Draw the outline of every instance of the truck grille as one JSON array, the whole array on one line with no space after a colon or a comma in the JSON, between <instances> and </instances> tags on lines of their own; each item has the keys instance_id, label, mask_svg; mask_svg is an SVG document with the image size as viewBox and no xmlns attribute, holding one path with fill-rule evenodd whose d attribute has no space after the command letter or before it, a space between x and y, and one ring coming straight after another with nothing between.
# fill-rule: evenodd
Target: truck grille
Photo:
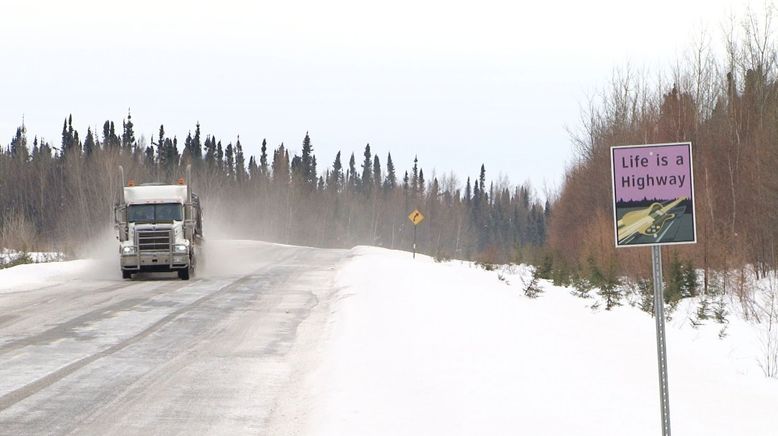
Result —
<instances>
[{"instance_id":1,"label":"truck grille","mask_svg":"<svg viewBox=\"0 0 778 436\"><path fill-rule=\"evenodd\" d=\"M138 231L138 243L139 251L170 251L171 241L171 231L166 229L167 230Z\"/></svg>"}]
</instances>

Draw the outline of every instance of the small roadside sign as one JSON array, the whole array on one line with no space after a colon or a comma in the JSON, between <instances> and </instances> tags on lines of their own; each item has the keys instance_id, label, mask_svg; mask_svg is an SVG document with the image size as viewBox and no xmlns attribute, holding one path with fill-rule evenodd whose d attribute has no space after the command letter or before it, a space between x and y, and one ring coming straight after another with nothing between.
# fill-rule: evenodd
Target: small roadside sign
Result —
<instances>
[{"instance_id":1,"label":"small roadside sign","mask_svg":"<svg viewBox=\"0 0 778 436\"><path fill-rule=\"evenodd\" d=\"M410 213L408 217L411 222L415 225L417 225L423 221L424 220L424 216L420 211L416 210L414 210L414 211Z\"/></svg>"},{"instance_id":2,"label":"small roadside sign","mask_svg":"<svg viewBox=\"0 0 778 436\"><path fill-rule=\"evenodd\" d=\"M616 247L651 245L662 245L692 243L696 243L696 230L694 204L694 191L691 143L680 143L627 146L613 146L611 152L614 222Z\"/></svg>"}]
</instances>

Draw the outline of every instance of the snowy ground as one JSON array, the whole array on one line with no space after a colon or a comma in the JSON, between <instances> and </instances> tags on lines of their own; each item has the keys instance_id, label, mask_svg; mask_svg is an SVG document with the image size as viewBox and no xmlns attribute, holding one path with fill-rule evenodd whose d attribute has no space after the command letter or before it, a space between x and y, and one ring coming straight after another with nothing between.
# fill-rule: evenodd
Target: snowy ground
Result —
<instances>
[{"instance_id":1,"label":"snowy ground","mask_svg":"<svg viewBox=\"0 0 778 436\"><path fill-rule=\"evenodd\" d=\"M305 380L312 398L308 435L492 435L515 434L550 435L661 435L654 321L648 314L628 306L609 311L591 309L592 301L571 296L570 290L542 283L545 292L536 300L524 297L521 269L499 281L497 274L460 262L438 264L423 255L412 261L408 253L360 247L338 274L339 293L321 366ZM685 435L777 435L778 429L775 407L778 402L778 380L765 378L760 367L760 328L731 317L724 340L718 337L723 326L712 321L695 329L688 320L695 307L686 303L678 307L667 330L672 431Z\"/></svg>"},{"instance_id":2,"label":"snowy ground","mask_svg":"<svg viewBox=\"0 0 778 436\"><path fill-rule=\"evenodd\" d=\"M591 308L595 301L571 296L571 290L541 282L544 292L534 300L523 295L528 269L488 271L464 262L437 263L423 255L411 260L410 253L363 247L345 251L290 247L246 241L225 241L213 248L202 272L189 283L157 277L122 282L114 258L26 265L0 270L0 373L0 434L139 434L150 431L198 434L391 435L659 435L660 427L654 321L648 314L627 305L608 311ZM710 320L695 328L690 321L698 305L687 299L673 312L668 328L671 415L673 431L680 435L778 435L778 380L765 377L760 364L764 357L764 326L743 321L733 304L727 327ZM62 368L57 358L71 363Z\"/></svg>"}]
</instances>

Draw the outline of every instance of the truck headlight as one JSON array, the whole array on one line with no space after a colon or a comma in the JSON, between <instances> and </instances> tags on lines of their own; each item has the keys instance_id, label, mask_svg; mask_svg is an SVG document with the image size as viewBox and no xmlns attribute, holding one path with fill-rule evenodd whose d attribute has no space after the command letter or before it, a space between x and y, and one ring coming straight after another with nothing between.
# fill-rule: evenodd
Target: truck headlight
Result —
<instances>
[{"instance_id":1,"label":"truck headlight","mask_svg":"<svg viewBox=\"0 0 778 436\"><path fill-rule=\"evenodd\" d=\"M121 253L124 255L134 255L136 252L136 247L134 246L124 246L123 248L122 246Z\"/></svg>"},{"instance_id":2,"label":"truck headlight","mask_svg":"<svg viewBox=\"0 0 778 436\"><path fill-rule=\"evenodd\" d=\"M188 248L186 245L182 244L177 244L175 245L174 246L174 252L177 253L186 253L188 252Z\"/></svg>"}]
</instances>

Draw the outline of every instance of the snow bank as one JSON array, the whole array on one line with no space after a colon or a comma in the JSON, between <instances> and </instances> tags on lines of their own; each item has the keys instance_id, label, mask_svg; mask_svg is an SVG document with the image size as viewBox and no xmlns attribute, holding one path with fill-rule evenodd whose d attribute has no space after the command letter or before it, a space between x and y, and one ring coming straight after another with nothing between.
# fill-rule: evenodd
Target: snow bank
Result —
<instances>
[{"instance_id":1,"label":"snow bank","mask_svg":"<svg viewBox=\"0 0 778 436\"><path fill-rule=\"evenodd\" d=\"M424 255L413 261L408 253L358 246L352 259L339 271L340 298L336 304L322 364L306 381L313 399L307 433L315 435L661 435L654 321L650 316L632 307L621 307L611 311L591 310L592 301L570 296L570 290L541 282L544 292L537 300L524 297L522 289L527 270L519 268L499 281L497 272L488 272L461 261L438 264ZM778 381L764 377L757 362L754 327L733 320L724 339L719 339L720 325L713 323L694 329L683 314L692 307L680 307L668 329L670 397L672 428L677 435L778 435L775 407L778 402Z\"/></svg>"},{"instance_id":2,"label":"snow bank","mask_svg":"<svg viewBox=\"0 0 778 436\"><path fill-rule=\"evenodd\" d=\"M24 264L0 270L0 293L26 291L59 285L68 282L81 279L88 279L102 281L115 281L120 279L118 260L94 259L81 259L72 261L57 261L46 263L40 263Z\"/></svg>"},{"instance_id":3,"label":"snow bank","mask_svg":"<svg viewBox=\"0 0 778 436\"><path fill-rule=\"evenodd\" d=\"M7 264L17 260L25 255L29 257L30 261L34 263L57 262L64 260L64 254L57 252L33 252L25 253L8 249L0 249L0 267L5 264Z\"/></svg>"}]
</instances>

